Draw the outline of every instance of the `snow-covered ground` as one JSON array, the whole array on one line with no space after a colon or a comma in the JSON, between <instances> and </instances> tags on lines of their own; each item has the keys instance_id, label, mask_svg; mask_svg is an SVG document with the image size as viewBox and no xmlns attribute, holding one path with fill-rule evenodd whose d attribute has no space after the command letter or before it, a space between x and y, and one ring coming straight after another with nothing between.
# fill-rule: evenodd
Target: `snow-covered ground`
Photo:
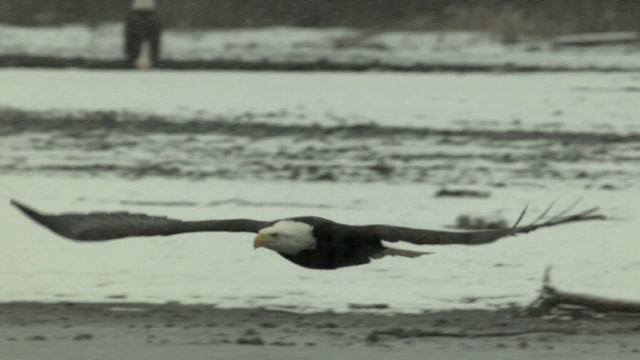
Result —
<instances>
[{"instance_id":1,"label":"snow-covered ground","mask_svg":"<svg viewBox=\"0 0 640 360\"><path fill-rule=\"evenodd\" d=\"M34 111L59 112L98 111L141 112L189 120L199 116L228 118L247 113L255 114L257 118L242 118L237 121L327 126L375 123L383 126L449 128L493 128L508 129L521 128L548 131L608 131L614 133L640 132L639 110L640 73L578 73L508 74L444 74L348 73L212 72L155 71L151 72L66 70L62 71L0 69L0 106Z\"/></svg>"},{"instance_id":2,"label":"snow-covered ground","mask_svg":"<svg viewBox=\"0 0 640 360\"><path fill-rule=\"evenodd\" d=\"M553 39L526 39L506 45L500 35L484 33L462 32L367 32L344 28L317 29L274 27L272 28L225 30L183 30L169 29L163 33L162 53L165 60L221 60L238 62L309 63L324 61L335 63L365 64L377 62L388 65L409 66L417 64L428 65L558 68L573 69L640 69L640 42L592 47L574 47L556 46ZM93 27L70 25L52 28L26 28L4 25L0 26L0 55L21 55L63 58L122 59L122 24L111 24ZM596 34L598 40L602 41L603 35Z\"/></svg>"},{"instance_id":3,"label":"snow-covered ground","mask_svg":"<svg viewBox=\"0 0 640 360\"><path fill-rule=\"evenodd\" d=\"M535 297L545 268L552 264L554 283L563 289L626 299L640 299L636 278L640 277L638 201L638 127L640 108L636 99L639 77L634 73L601 73L520 75L261 73L223 72L172 72L28 71L9 69L0 71L0 193L0 300L173 301L214 303L222 307L263 306L309 311L330 309L343 311L351 304L389 304L389 311L415 311L456 308L489 308L528 303ZM454 223L459 214L498 216L512 222L527 203L530 221L556 198L559 210L582 198L579 209L598 205L612 220L561 226L479 247L456 246L431 248L437 254L413 260L386 258L368 265L327 272L298 268L270 251L253 251L250 234L199 234L162 238L131 239L97 244L76 244L62 239L31 222L7 204L12 197L47 212L107 210L127 210L187 219L247 217L269 219L301 215L317 215L352 224L383 223L439 229ZM333 171L334 177L319 182L307 177L256 176L298 167L321 167ZM491 197L482 199L433 197L442 185L470 187L490 191ZM177 171L132 175L112 169L161 166L168 158ZM396 171L368 178L363 171L378 161L390 163ZM192 172L222 166L228 161L226 171L203 171L199 178ZM425 169L420 178L414 177L414 169Z\"/></svg>"}]
</instances>

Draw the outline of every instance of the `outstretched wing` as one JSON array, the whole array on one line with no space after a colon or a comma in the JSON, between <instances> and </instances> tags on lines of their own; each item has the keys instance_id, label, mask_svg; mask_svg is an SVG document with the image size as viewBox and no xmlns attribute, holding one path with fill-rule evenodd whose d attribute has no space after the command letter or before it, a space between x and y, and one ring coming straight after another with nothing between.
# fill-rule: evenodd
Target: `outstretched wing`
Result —
<instances>
[{"instance_id":1,"label":"outstretched wing","mask_svg":"<svg viewBox=\"0 0 640 360\"><path fill-rule=\"evenodd\" d=\"M362 227L359 230L378 237L382 240L394 242L403 241L420 245L448 245L452 244L471 245L477 245L490 243L507 236L513 236L518 234L527 233L541 228L555 226L561 224L581 221L598 220L602 220L606 217L597 213L599 208L593 208L576 214L565 216L566 210L559 214L544 221L541 221L549 210L550 206L542 215L537 218L532 224L524 226L518 226L526 211L526 207L513 227L506 229L473 231L465 232L456 232L440 231L381 225L370 225Z\"/></svg>"},{"instance_id":2,"label":"outstretched wing","mask_svg":"<svg viewBox=\"0 0 640 360\"><path fill-rule=\"evenodd\" d=\"M61 214L57 215L43 214L12 199L11 204L15 206L30 218L58 234L69 239L83 241L100 241L117 239L136 236L165 236L183 233L198 232L250 232L257 233L262 228L268 226L270 222L259 221L246 219L192 221L183 221L157 216L151 216L143 214L135 214L124 212L99 212L83 214Z\"/></svg>"}]
</instances>

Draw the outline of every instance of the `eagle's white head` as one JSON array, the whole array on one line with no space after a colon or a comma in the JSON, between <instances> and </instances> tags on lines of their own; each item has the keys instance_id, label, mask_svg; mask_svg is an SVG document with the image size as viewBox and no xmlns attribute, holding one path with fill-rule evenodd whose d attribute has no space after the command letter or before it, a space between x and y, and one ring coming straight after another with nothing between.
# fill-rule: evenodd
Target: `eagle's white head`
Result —
<instances>
[{"instance_id":1,"label":"eagle's white head","mask_svg":"<svg viewBox=\"0 0 640 360\"><path fill-rule=\"evenodd\" d=\"M277 222L273 225L260 230L254 241L254 248L264 247L280 253L296 255L299 251L316 248L317 241L313 235L313 226L299 221L283 220Z\"/></svg>"}]
</instances>

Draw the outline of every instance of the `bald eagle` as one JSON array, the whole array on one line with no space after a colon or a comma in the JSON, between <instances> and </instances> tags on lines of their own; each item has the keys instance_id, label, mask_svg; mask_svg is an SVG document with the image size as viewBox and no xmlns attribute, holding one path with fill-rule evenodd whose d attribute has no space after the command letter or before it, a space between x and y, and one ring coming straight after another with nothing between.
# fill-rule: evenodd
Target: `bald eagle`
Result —
<instances>
[{"instance_id":1,"label":"bald eagle","mask_svg":"<svg viewBox=\"0 0 640 360\"><path fill-rule=\"evenodd\" d=\"M602 215L597 214L598 207L571 215L565 215L566 211L542 221L550 207L530 225L518 226L525 213L526 207L512 228L504 229L461 232L440 231L384 225L345 225L324 218L308 216L271 221L261 221L249 219L208 220L200 221L182 221L165 217L123 212L98 212L83 214L72 213L55 215L41 213L12 199L12 204L33 220L60 235L69 239L84 242L103 241L138 236L166 236L194 232L243 232L256 233L254 248L266 248L274 251L295 264L312 269L332 269L365 264L388 255L411 258L430 253L399 249L386 246L382 241L393 242L403 241L419 245L477 245L490 243L502 238L570 222L604 219Z\"/></svg>"}]
</instances>

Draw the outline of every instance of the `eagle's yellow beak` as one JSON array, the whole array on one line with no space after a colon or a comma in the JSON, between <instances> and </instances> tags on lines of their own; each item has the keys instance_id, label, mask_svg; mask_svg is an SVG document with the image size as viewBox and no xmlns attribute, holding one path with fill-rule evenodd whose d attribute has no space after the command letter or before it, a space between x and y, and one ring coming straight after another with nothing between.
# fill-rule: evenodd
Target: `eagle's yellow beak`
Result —
<instances>
[{"instance_id":1,"label":"eagle's yellow beak","mask_svg":"<svg viewBox=\"0 0 640 360\"><path fill-rule=\"evenodd\" d=\"M260 247L264 247L266 242L266 235L264 234L259 234L255 237L254 242L254 249L256 249Z\"/></svg>"}]
</instances>

